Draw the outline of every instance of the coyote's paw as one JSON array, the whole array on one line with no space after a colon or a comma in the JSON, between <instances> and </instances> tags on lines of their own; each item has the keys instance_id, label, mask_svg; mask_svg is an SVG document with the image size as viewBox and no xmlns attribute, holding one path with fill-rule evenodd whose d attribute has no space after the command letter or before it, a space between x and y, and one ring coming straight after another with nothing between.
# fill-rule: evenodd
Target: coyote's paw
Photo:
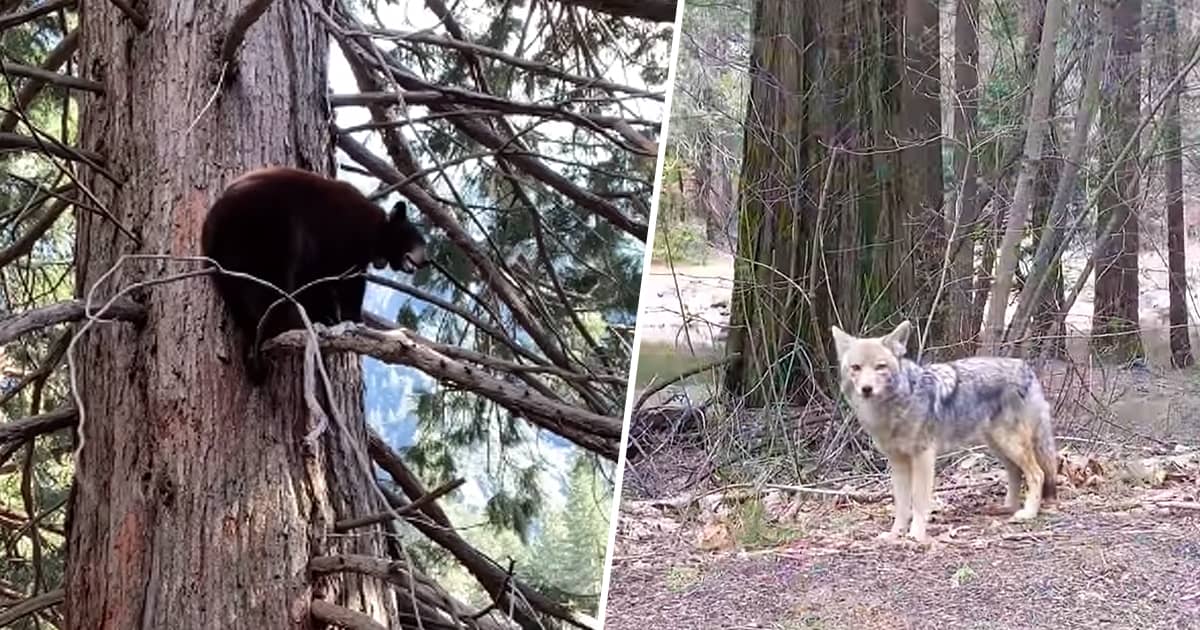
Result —
<instances>
[{"instance_id":1,"label":"coyote's paw","mask_svg":"<svg viewBox=\"0 0 1200 630\"><path fill-rule=\"evenodd\" d=\"M1010 522L1022 522L1034 519L1037 515L1037 510L1023 508L1014 513L1009 519Z\"/></svg>"}]
</instances>

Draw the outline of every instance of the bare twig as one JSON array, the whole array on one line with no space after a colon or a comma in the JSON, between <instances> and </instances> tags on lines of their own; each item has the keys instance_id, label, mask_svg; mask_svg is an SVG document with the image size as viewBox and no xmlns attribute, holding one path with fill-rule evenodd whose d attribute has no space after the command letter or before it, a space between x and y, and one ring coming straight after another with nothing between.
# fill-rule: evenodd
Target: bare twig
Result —
<instances>
[{"instance_id":1,"label":"bare twig","mask_svg":"<svg viewBox=\"0 0 1200 630\"><path fill-rule=\"evenodd\" d=\"M333 531L341 533L354 529L387 521L394 520L395 516L405 516L419 512L423 506L430 503L462 486L465 482L465 478L459 478L445 483L407 505L391 510L360 517L342 520L335 523Z\"/></svg>"},{"instance_id":2,"label":"bare twig","mask_svg":"<svg viewBox=\"0 0 1200 630\"><path fill-rule=\"evenodd\" d=\"M21 11L17 11L4 15L0 16L0 31L6 30L13 27L27 22L47 14L52 13L61 9L69 8L75 6L75 0L50 0Z\"/></svg>"}]
</instances>

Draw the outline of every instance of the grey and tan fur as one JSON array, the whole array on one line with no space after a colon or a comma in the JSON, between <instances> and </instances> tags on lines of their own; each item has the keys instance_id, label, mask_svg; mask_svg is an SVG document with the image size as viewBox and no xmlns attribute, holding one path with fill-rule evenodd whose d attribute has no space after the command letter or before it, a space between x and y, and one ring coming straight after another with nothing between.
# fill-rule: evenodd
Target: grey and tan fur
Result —
<instances>
[{"instance_id":1,"label":"grey and tan fur","mask_svg":"<svg viewBox=\"0 0 1200 630\"><path fill-rule=\"evenodd\" d=\"M883 337L855 338L835 326L831 328L838 356L843 394L866 432L891 463L895 516L891 530L879 537L896 540L908 529L908 536L924 543L929 540L926 532L933 490L935 456L940 452L959 447L986 443L1007 469L1008 484L1006 506L1015 522L1036 518L1042 502L1055 500L1057 461L1049 405L1033 369L1022 359L981 357L922 366L904 357L911 324L907 320ZM1020 499L1022 476L1029 487L1022 507Z\"/></svg>"}]
</instances>

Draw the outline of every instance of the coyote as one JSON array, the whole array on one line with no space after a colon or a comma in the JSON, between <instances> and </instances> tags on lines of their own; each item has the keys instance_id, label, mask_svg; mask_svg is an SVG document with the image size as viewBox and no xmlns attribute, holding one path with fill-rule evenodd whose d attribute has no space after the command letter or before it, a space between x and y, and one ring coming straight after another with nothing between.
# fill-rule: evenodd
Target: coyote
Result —
<instances>
[{"instance_id":1,"label":"coyote","mask_svg":"<svg viewBox=\"0 0 1200 630\"><path fill-rule=\"evenodd\" d=\"M907 526L909 538L928 543L926 528L930 514L936 453L956 447L986 443L1007 469L1008 483L1006 506L1014 522L1032 519L1037 515L1043 498L1050 503L1056 498L1057 455L1051 426L1050 409L1033 369L1022 359L979 357L922 366L904 357L911 326L907 320L882 337L855 338L833 325L832 332L839 361L842 391L859 421L891 465L895 507L893 526L879 538L897 541ZM1029 487L1022 507L1020 501L1022 474Z\"/></svg>"}]
</instances>

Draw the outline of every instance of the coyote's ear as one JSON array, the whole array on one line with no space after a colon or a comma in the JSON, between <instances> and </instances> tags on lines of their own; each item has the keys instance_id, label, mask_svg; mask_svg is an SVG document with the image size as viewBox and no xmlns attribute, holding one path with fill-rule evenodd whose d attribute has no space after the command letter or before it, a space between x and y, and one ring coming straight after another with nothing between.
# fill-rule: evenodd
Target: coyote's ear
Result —
<instances>
[{"instance_id":1,"label":"coyote's ear","mask_svg":"<svg viewBox=\"0 0 1200 630\"><path fill-rule=\"evenodd\" d=\"M907 343L911 329L911 325L910 321L906 320L900 323L893 331L884 336L882 340L898 357L906 354Z\"/></svg>"},{"instance_id":2,"label":"coyote's ear","mask_svg":"<svg viewBox=\"0 0 1200 630\"><path fill-rule=\"evenodd\" d=\"M846 353L853 338L835 325L831 327L831 332L834 340L836 352L840 356Z\"/></svg>"}]
</instances>

